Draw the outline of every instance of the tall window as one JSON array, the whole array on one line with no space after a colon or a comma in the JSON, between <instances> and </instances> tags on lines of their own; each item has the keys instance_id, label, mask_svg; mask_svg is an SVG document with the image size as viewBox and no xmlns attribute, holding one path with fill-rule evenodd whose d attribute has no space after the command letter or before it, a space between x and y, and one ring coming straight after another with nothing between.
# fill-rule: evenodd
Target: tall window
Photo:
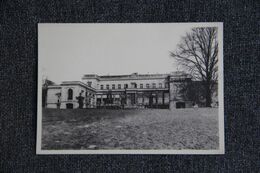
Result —
<instances>
[{"instance_id":1,"label":"tall window","mask_svg":"<svg viewBox=\"0 0 260 173\"><path fill-rule=\"evenodd\" d=\"M115 84L112 84L112 89L115 89Z\"/></svg>"},{"instance_id":2,"label":"tall window","mask_svg":"<svg viewBox=\"0 0 260 173\"><path fill-rule=\"evenodd\" d=\"M146 84L146 88L149 88L149 84Z\"/></svg>"},{"instance_id":3,"label":"tall window","mask_svg":"<svg viewBox=\"0 0 260 173\"><path fill-rule=\"evenodd\" d=\"M90 88L92 84L92 82L90 81L88 81L87 84Z\"/></svg>"},{"instance_id":4,"label":"tall window","mask_svg":"<svg viewBox=\"0 0 260 173\"><path fill-rule=\"evenodd\" d=\"M159 83L159 88L162 88L162 83Z\"/></svg>"},{"instance_id":5,"label":"tall window","mask_svg":"<svg viewBox=\"0 0 260 173\"><path fill-rule=\"evenodd\" d=\"M104 86L102 85L100 85L100 89L103 90L104 88Z\"/></svg>"},{"instance_id":6,"label":"tall window","mask_svg":"<svg viewBox=\"0 0 260 173\"><path fill-rule=\"evenodd\" d=\"M152 86L154 88L156 88L156 83L153 83Z\"/></svg>"},{"instance_id":7,"label":"tall window","mask_svg":"<svg viewBox=\"0 0 260 173\"><path fill-rule=\"evenodd\" d=\"M72 89L68 89L68 100L72 100L73 98L73 90Z\"/></svg>"},{"instance_id":8,"label":"tall window","mask_svg":"<svg viewBox=\"0 0 260 173\"><path fill-rule=\"evenodd\" d=\"M109 89L109 85L107 83L106 88L107 89Z\"/></svg>"},{"instance_id":9,"label":"tall window","mask_svg":"<svg viewBox=\"0 0 260 173\"><path fill-rule=\"evenodd\" d=\"M143 88L143 84L140 84L140 88L142 89Z\"/></svg>"},{"instance_id":10,"label":"tall window","mask_svg":"<svg viewBox=\"0 0 260 173\"><path fill-rule=\"evenodd\" d=\"M128 88L128 84L126 84L125 83L124 88Z\"/></svg>"},{"instance_id":11,"label":"tall window","mask_svg":"<svg viewBox=\"0 0 260 173\"><path fill-rule=\"evenodd\" d=\"M121 89L121 84L118 84L118 89Z\"/></svg>"}]
</instances>

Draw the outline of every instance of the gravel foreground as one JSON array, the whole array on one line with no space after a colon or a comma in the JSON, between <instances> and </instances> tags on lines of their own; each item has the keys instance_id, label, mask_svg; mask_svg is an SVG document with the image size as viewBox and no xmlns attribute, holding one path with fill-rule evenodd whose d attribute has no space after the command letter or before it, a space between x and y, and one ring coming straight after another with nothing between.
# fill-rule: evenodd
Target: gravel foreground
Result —
<instances>
[{"instance_id":1,"label":"gravel foreground","mask_svg":"<svg viewBox=\"0 0 260 173\"><path fill-rule=\"evenodd\" d=\"M161 109L140 109L118 110L84 109L65 110L49 109L43 109L42 120L42 150L56 150L79 149L89 150L102 149L172 149L176 150L185 149L218 149L219 144L218 129L218 108L201 108L195 109L191 108L189 109L178 109L173 111Z\"/></svg>"}]
</instances>

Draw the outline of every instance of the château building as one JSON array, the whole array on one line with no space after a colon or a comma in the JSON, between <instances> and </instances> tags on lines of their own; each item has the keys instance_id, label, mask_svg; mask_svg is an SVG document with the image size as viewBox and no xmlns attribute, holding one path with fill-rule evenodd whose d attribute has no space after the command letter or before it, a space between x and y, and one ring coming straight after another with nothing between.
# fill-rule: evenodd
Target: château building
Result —
<instances>
[{"instance_id":1,"label":"ch\u00e2teau building","mask_svg":"<svg viewBox=\"0 0 260 173\"><path fill-rule=\"evenodd\" d=\"M177 86L184 82L188 82L192 79L187 74L180 72L173 72L168 74L143 74L133 73L129 75L110 75L100 76L96 74L87 74L82 77L82 81L67 81L63 82L59 85L50 85L47 90L46 107L49 108L59 108L63 109L84 108L167 108L171 107L172 108L191 107L191 102L182 98ZM80 101L82 105L80 107Z\"/></svg>"}]
</instances>

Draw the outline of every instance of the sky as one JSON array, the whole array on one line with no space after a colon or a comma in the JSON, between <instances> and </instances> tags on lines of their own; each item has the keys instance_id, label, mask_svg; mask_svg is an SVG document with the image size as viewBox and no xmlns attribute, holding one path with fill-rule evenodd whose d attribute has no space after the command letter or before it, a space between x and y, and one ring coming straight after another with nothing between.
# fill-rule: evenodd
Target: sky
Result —
<instances>
[{"instance_id":1,"label":"sky","mask_svg":"<svg viewBox=\"0 0 260 173\"><path fill-rule=\"evenodd\" d=\"M169 73L177 70L176 65L170 55L170 51L176 50L176 46L180 41L182 36L191 29L192 26L187 24L171 24L166 24L39 24L38 37L38 53L39 57L38 60L40 73L43 78L47 78L57 83L64 81L80 81L82 76L85 74L112 75L130 74L136 72L140 74L165 73Z\"/></svg>"}]
</instances>

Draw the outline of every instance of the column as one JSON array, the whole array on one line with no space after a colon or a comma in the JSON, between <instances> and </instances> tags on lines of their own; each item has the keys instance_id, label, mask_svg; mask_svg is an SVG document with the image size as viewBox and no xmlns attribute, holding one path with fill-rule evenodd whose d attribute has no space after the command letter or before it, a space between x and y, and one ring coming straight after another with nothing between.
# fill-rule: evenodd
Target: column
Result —
<instances>
[{"instance_id":1,"label":"column","mask_svg":"<svg viewBox=\"0 0 260 173\"><path fill-rule=\"evenodd\" d=\"M101 99L100 106L103 106L103 95L101 93Z\"/></svg>"},{"instance_id":2,"label":"column","mask_svg":"<svg viewBox=\"0 0 260 173\"><path fill-rule=\"evenodd\" d=\"M156 91L156 106L158 109L158 91Z\"/></svg>"},{"instance_id":3,"label":"column","mask_svg":"<svg viewBox=\"0 0 260 173\"><path fill-rule=\"evenodd\" d=\"M139 104L138 103L138 96L136 92L135 93L135 105Z\"/></svg>"},{"instance_id":4,"label":"column","mask_svg":"<svg viewBox=\"0 0 260 173\"><path fill-rule=\"evenodd\" d=\"M144 106L144 93L142 93L142 106Z\"/></svg>"},{"instance_id":5,"label":"column","mask_svg":"<svg viewBox=\"0 0 260 173\"><path fill-rule=\"evenodd\" d=\"M165 102L165 99L164 90L162 93L162 103L164 106Z\"/></svg>"}]
</instances>

